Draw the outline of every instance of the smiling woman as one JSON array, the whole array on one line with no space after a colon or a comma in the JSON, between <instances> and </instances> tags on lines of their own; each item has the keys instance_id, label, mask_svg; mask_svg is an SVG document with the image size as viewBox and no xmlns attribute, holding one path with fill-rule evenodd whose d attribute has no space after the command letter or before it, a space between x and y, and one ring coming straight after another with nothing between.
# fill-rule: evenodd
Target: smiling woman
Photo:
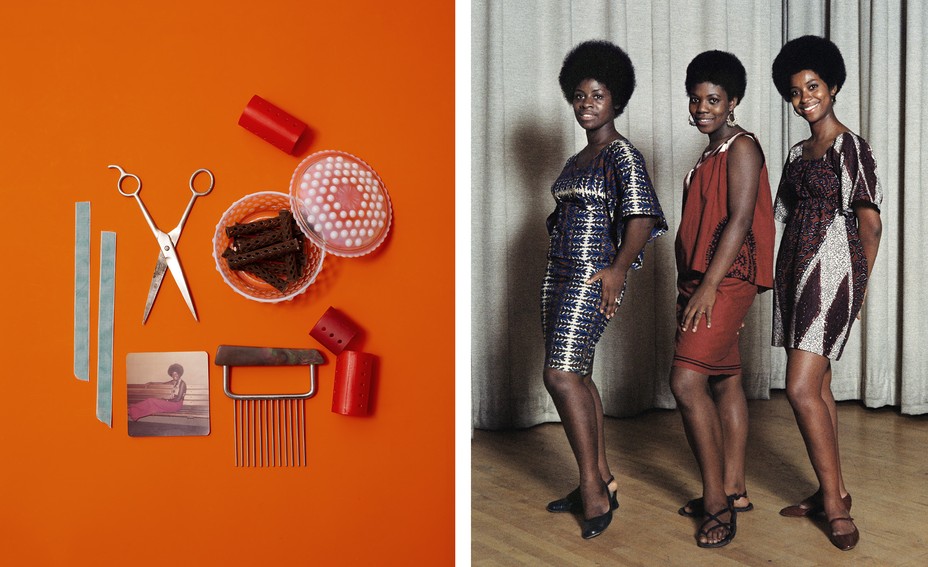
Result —
<instances>
[{"instance_id":1,"label":"smiling woman","mask_svg":"<svg viewBox=\"0 0 928 567\"><path fill-rule=\"evenodd\" d=\"M581 127L588 131L600 130L609 123L613 123L617 113L610 90L602 83L594 79L585 79L576 86L572 103L577 120Z\"/></svg>"},{"instance_id":2,"label":"smiling woman","mask_svg":"<svg viewBox=\"0 0 928 567\"><path fill-rule=\"evenodd\" d=\"M587 146L586 130L579 126L572 104L576 83L570 85L567 100L554 82L567 51L584 40L601 37L620 45L634 63L636 90L614 125L642 153L668 222L675 230L681 221L683 180L708 146L708 134L687 124L689 98L683 86L687 63L704 50L724 49L737 55L747 72L747 88L734 110L738 125L753 132L763 151L774 196L790 146L809 136L809 125L777 93L769 76L771 63L785 41L807 33L826 35L841 49L849 74L833 108L846 125L870 143L888 198L880 208L886 222L863 310L864 324L855 323L840 362L833 364L832 386L842 415L841 443L853 444L845 409L861 410L861 432L899 416L899 435L907 438L924 420L896 415L928 412L927 354L921 346L928 313L928 262L918 262L928 244L928 225L911 212L928 207L928 192L921 190L928 161L925 121L912 120L928 108L928 90L921 88L928 66L928 3L811 0L803 2L748 2L749 10L732 10L732 3L719 0L686 3L686 10L667 2L539 2L532 0L473 0L470 70L471 113L462 115L466 157L469 218L465 264L470 268L471 315L461 333L472 341L464 376L470 380L473 436L509 443L473 456L473 474L486 477L466 503L473 507L474 562L559 564L621 563L657 551L671 564L693 563L694 534L702 518L669 520L665 514L702 495L703 486L678 421L668 442L651 422L636 435L630 425L657 415L679 421L678 415L648 408L677 408L668 383L678 323L673 309L677 291L673 238L658 238L647 248L644 268L628 274L628 293L597 344L591 375L604 406L608 464L617 481L621 508L597 545L573 544L580 526L568 514L537 516L523 502L544 503L578 488L574 460L557 409L543 385L544 335L535 328L540 317L537 291L550 241L541 224L555 207L545 194L569 157ZM746 489L759 514L739 512L734 553L794 554L813 564L830 549L823 521L773 520L764 511L799 503L819 486L794 427L791 434L798 445L787 446L764 409L786 410L785 418L793 415L785 395L786 353L770 345L774 293L757 295L739 337L743 386L751 410ZM893 510L893 527L881 531L874 512L861 519L860 532L869 545L851 553L912 557L914 526L925 528L927 518L916 487L903 483L889 492L867 483L887 467L877 459L860 463L858 446L845 448L844 476L862 510ZM663 467L655 459L648 441L673 449ZM657 477L644 479L632 465L638 457ZM780 459L762 461L772 451L795 459L785 472ZM522 437L550 428L556 436L544 439ZM743 133L729 148L750 141ZM889 404L899 408L865 412ZM695 334L706 331L703 317ZM713 312L712 330L721 323Z\"/></svg>"},{"instance_id":3,"label":"smiling woman","mask_svg":"<svg viewBox=\"0 0 928 567\"><path fill-rule=\"evenodd\" d=\"M617 504L617 487L606 460L601 397L591 378L594 349L609 320L615 315L624 294L628 269L641 267L644 246L668 228L640 153L615 129L615 118L625 107L634 88L634 69L625 51L606 41L589 41L576 46L566 57L558 79L565 97L571 103L577 123L586 131L587 146L568 160L552 189L558 207L548 219L549 241L548 264L542 288L542 322L545 338L544 384L553 399L579 467L580 486L564 498L548 503L548 511L581 513L582 538L588 539L599 535L608 527Z\"/></svg>"},{"instance_id":4,"label":"smiling woman","mask_svg":"<svg viewBox=\"0 0 928 567\"><path fill-rule=\"evenodd\" d=\"M730 53L713 50L696 55L687 68L685 84L689 101L690 124L708 137L708 144L693 169L685 176L683 212L675 243L678 277L677 326L670 384L702 475L703 495L680 508L680 515L703 518L695 539L700 547L724 547L736 534L736 514L754 509L746 491L744 465L748 426L747 404L743 387L739 338L747 313L758 294L772 287L774 229L770 189L764 156L756 137L735 122L734 110L745 94L746 72L738 58Z\"/></svg>"},{"instance_id":5,"label":"smiling woman","mask_svg":"<svg viewBox=\"0 0 928 567\"><path fill-rule=\"evenodd\" d=\"M851 500L841 471L835 399L831 389L832 373L831 361L840 359L855 319L859 318L881 238L880 206L883 195L870 145L838 120L835 113L835 98L847 78L842 54L834 43L819 36L802 36L786 43L772 64L772 78L779 93L809 125L810 136L790 149L776 198L776 218L786 224L777 257L774 305L773 344L787 349L786 390L820 486L818 491L796 505L780 510L784 516L807 516L823 511L830 524L829 540L842 551L854 548L859 540L859 532L850 515Z\"/></svg>"}]
</instances>

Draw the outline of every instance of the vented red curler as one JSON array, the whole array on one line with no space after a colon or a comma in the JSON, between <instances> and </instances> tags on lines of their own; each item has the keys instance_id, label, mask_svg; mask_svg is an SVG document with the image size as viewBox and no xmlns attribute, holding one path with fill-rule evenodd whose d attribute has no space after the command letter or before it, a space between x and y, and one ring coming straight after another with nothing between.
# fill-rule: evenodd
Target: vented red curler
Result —
<instances>
[{"instance_id":1,"label":"vented red curler","mask_svg":"<svg viewBox=\"0 0 928 567\"><path fill-rule=\"evenodd\" d=\"M345 351L337 356L333 396L332 412L350 416L366 416L369 412L369 400L375 360L375 355L356 351Z\"/></svg>"},{"instance_id":2,"label":"vented red curler","mask_svg":"<svg viewBox=\"0 0 928 567\"><path fill-rule=\"evenodd\" d=\"M318 341L331 352L336 355L342 352L348 344L360 331L359 327L346 316L335 308L329 307L310 332L310 335Z\"/></svg>"},{"instance_id":3,"label":"vented red curler","mask_svg":"<svg viewBox=\"0 0 928 567\"><path fill-rule=\"evenodd\" d=\"M298 141L308 127L305 123L258 96L254 95L242 113L239 119L238 124L288 154L292 154Z\"/></svg>"}]
</instances>

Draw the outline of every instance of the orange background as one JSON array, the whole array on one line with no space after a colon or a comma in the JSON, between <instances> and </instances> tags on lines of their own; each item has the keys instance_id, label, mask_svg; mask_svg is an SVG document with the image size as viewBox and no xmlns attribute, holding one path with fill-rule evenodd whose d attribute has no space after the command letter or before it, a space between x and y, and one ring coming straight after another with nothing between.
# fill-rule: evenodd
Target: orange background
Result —
<instances>
[{"instance_id":1,"label":"orange background","mask_svg":"<svg viewBox=\"0 0 928 567\"><path fill-rule=\"evenodd\" d=\"M0 554L6 565L193 565L437 565L453 563L454 541L454 125L454 8L452 2L160 1L37 2L5 4L0 29L0 137L0 195L3 201L3 348L5 408L0 413ZM287 191L290 177L303 156L326 148L361 156L381 175L393 202L394 223L387 241L372 255L351 259L328 256L317 283L292 302L269 305L249 301L226 287L215 268L210 245L217 220L236 199L259 190ZM222 394L222 370L211 363L219 344L319 348L329 363L320 369L319 393L306 404L307 467L234 468L232 402ZM126 421L125 359L129 352L200 351L210 356L211 434L205 437L129 438ZM307 333L329 305L341 309L364 329L363 341L352 347L378 355L380 363L372 417L347 417L330 412L335 359ZM116 193L113 162L142 177L144 203L162 230L173 228L189 198L187 179L196 168L210 168L217 178L214 191L196 202L178 248L201 322L194 322L170 276L166 278L146 326L140 320L158 249L135 202ZM113 429L95 419L97 289L101 230L117 232ZM91 200L91 382L72 377L74 202ZM312 135L296 156L287 155L237 125L240 112L256 93L309 124Z\"/></svg>"}]
</instances>

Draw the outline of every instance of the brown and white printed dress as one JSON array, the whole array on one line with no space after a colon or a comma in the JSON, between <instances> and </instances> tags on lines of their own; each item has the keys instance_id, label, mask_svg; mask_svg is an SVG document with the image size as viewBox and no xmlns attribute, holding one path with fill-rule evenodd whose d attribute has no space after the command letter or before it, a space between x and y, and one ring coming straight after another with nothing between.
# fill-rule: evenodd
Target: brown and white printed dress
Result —
<instances>
[{"instance_id":1,"label":"brown and white printed dress","mask_svg":"<svg viewBox=\"0 0 928 567\"><path fill-rule=\"evenodd\" d=\"M870 146L858 135L848 132L837 137L832 146L820 159L803 160L801 142L791 148L784 169L774 206L775 219L786 223L775 267L773 338L772 345L812 352L837 360L841 356L854 321L861 307L867 283L867 260L859 238L855 204L866 203L878 208L882 200L882 192Z\"/></svg>"}]
</instances>

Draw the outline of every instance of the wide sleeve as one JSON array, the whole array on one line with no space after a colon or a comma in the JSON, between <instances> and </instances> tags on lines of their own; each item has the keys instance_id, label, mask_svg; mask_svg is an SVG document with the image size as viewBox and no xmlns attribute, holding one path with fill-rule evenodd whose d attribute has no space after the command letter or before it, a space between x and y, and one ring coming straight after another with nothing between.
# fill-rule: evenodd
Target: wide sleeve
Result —
<instances>
[{"instance_id":1,"label":"wide sleeve","mask_svg":"<svg viewBox=\"0 0 928 567\"><path fill-rule=\"evenodd\" d=\"M835 148L835 153L838 161L837 168L841 182L841 204L844 214L848 215L853 214L853 204L858 203L870 203L878 209L883 199L882 189L876 170L876 163L873 157L871 148L865 140L851 133L845 133L842 137L839 148Z\"/></svg>"},{"instance_id":2,"label":"wide sleeve","mask_svg":"<svg viewBox=\"0 0 928 567\"><path fill-rule=\"evenodd\" d=\"M649 216L656 217L656 221L651 231L649 242L666 232L668 227L656 193L647 171L645 161L640 152L629 143L616 144L615 152L609 157L605 173L606 192L616 196L615 206L611 212L614 237L617 249L621 247L626 218L636 216ZM644 254L643 249L631 266L632 270L640 268L643 262Z\"/></svg>"},{"instance_id":3,"label":"wide sleeve","mask_svg":"<svg viewBox=\"0 0 928 567\"><path fill-rule=\"evenodd\" d=\"M791 163L801 155L801 143L792 147L788 153L787 159L782 171L776 196L773 207L774 219L782 223L786 223L796 204L796 194L795 189L788 180L788 170Z\"/></svg>"}]
</instances>

